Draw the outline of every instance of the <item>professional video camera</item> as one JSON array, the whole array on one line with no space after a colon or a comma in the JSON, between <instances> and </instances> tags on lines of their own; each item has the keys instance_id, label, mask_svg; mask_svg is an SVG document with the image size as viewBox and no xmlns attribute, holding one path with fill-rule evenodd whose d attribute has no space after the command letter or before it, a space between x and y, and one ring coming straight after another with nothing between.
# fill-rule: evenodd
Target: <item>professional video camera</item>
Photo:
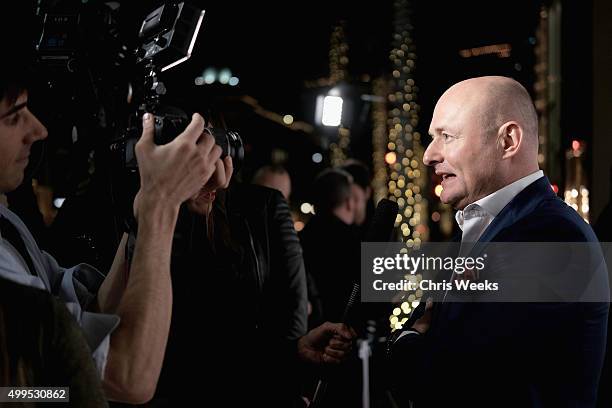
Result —
<instances>
[{"instance_id":1,"label":"professional video camera","mask_svg":"<svg viewBox=\"0 0 612 408\"><path fill-rule=\"evenodd\" d=\"M139 32L139 39L141 43L136 52L136 64L142 71L144 80L140 87L130 88L134 94L129 97L136 100L137 111L130 119L127 130L118 141L113 144L112 149L121 151L126 168L135 171L137 165L134 151L134 147L142 131L142 116L146 111L155 115L155 142L160 145L170 142L189 125L190 117L183 110L176 107L166 106L161 103L161 97L166 94L166 87L159 77L161 73L174 67L190 58L205 12L184 2L179 3L167 3L157 8L145 18ZM222 157L231 156L235 166L239 166L244 157L243 141L237 132L214 128L209 130L222 150Z\"/></svg>"},{"instance_id":2,"label":"professional video camera","mask_svg":"<svg viewBox=\"0 0 612 408\"><path fill-rule=\"evenodd\" d=\"M154 140L157 145L162 145L170 142L186 128L192 118L183 109L163 104L161 99L166 93L166 88L159 75L190 58L204 17L204 11L184 2L178 3L166 3L147 15L143 21L139 31L135 59L136 74L139 80L129 87L128 100L133 112L129 115L126 131L121 132L120 137L111 143L111 149L115 158L113 191L117 198L118 209L124 222L130 228L135 228L135 220L133 216L132 201L139 187L138 167L135 152L135 146L142 133L142 116L146 113L152 113L155 118L155 127ZM244 158L244 149L242 140L238 133L220 128L207 128L222 150L222 157L228 156L232 157L235 168L239 168Z\"/></svg>"}]
</instances>

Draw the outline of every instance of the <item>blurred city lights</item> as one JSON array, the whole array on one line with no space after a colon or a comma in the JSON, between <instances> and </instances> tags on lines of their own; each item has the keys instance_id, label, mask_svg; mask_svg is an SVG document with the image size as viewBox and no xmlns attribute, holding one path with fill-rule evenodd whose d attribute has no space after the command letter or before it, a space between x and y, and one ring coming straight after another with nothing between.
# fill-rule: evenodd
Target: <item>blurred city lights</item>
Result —
<instances>
[{"instance_id":1,"label":"blurred city lights","mask_svg":"<svg viewBox=\"0 0 612 408\"><path fill-rule=\"evenodd\" d=\"M232 76L232 75L231 71L227 68L223 68L219 73L218 78L219 82L223 84L228 84Z\"/></svg>"},{"instance_id":2,"label":"blurred city lights","mask_svg":"<svg viewBox=\"0 0 612 408\"><path fill-rule=\"evenodd\" d=\"M385 159L386 163L390 164L394 164L396 162L397 158L396 153L394 152L389 152L385 155Z\"/></svg>"},{"instance_id":3,"label":"blurred city lights","mask_svg":"<svg viewBox=\"0 0 612 408\"><path fill-rule=\"evenodd\" d=\"M209 68L205 69L202 75L206 84L211 84L216 81L217 77L217 73L216 69L212 68Z\"/></svg>"},{"instance_id":4,"label":"blurred city lights","mask_svg":"<svg viewBox=\"0 0 612 408\"><path fill-rule=\"evenodd\" d=\"M65 198L55 198L53 201L54 206L57 208L61 208L65 201Z\"/></svg>"},{"instance_id":5,"label":"blurred city lights","mask_svg":"<svg viewBox=\"0 0 612 408\"><path fill-rule=\"evenodd\" d=\"M437 197L440 197L443 190L443 188L441 184L439 184L435 186L434 192Z\"/></svg>"},{"instance_id":6,"label":"blurred city lights","mask_svg":"<svg viewBox=\"0 0 612 408\"><path fill-rule=\"evenodd\" d=\"M300 209L304 214L313 213L313 207L310 203L306 202L304 202L300 207Z\"/></svg>"}]
</instances>

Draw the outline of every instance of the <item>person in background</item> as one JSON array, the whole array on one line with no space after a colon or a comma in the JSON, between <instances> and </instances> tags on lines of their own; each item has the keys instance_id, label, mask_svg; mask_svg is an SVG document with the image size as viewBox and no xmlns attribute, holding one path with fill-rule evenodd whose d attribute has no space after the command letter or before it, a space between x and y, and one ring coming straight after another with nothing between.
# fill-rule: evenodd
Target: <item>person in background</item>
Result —
<instances>
[{"instance_id":1,"label":"person in background","mask_svg":"<svg viewBox=\"0 0 612 408\"><path fill-rule=\"evenodd\" d=\"M356 204L354 224L357 227L363 227L366 222L368 211L368 205L371 201L372 193L370 171L364 163L354 159L349 159L339 168L345 171L351 175L353 180L351 187L351 191L353 199Z\"/></svg>"},{"instance_id":2,"label":"person in background","mask_svg":"<svg viewBox=\"0 0 612 408\"><path fill-rule=\"evenodd\" d=\"M317 176L312 187L312 199L315 209L315 214L300 233L300 239L303 249L306 272L312 280L313 291L309 292L309 299L313 310L308 323L312 328L324 321L342 321L345 308L353 287L353 283L360 282L360 240L353 227L357 204L352 193L353 178L348 173L340 169L326 169ZM361 369L359 361L355 355L351 355L344 364L335 371L333 380L329 384L324 401L327 406L359 406L361 394L355 391L361 389ZM361 307L356 307L348 318L349 324L354 327L358 335L362 335L364 330Z\"/></svg>"},{"instance_id":3,"label":"person in background","mask_svg":"<svg viewBox=\"0 0 612 408\"><path fill-rule=\"evenodd\" d=\"M252 183L258 185L271 188L280 191L280 192L288 203L291 192L291 178L285 168L279 165L265 165L257 170L253 178Z\"/></svg>"}]
</instances>

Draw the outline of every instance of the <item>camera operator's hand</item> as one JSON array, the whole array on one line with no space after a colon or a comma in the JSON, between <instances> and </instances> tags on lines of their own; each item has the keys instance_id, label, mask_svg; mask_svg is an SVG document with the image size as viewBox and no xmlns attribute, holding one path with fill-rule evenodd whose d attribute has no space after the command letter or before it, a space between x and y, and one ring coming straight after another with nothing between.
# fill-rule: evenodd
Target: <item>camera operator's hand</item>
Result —
<instances>
[{"instance_id":1,"label":"camera operator's hand","mask_svg":"<svg viewBox=\"0 0 612 408\"><path fill-rule=\"evenodd\" d=\"M202 215L208 215L212 209L212 205L216 197L216 193L217 189L224 189L228 187L230 182L233 171L233 164L231 156L226 156L222 162L219 158L216 163L216 171L198 193L195 194L192 198L187 201L187 207L194 213Z\"/></svg>"},{"instance_id":2,"label":"camera operator's hand","mask_svg":"<svg viewBox=\"0 0 612 408\"><path fill-rule=\"evenodd\" d=\"M203 188L206 191L214 191L218 189L224 189L228 187L233 173L233 162L231 156L226 156L223 160L219 159L215 162L216 170L210 178L206 183Z\"/></svg>"},{"instance_id":3,"label":"camera operator's hand","mask_svg":"<svg viewBox=\"0 0 612 408\"><path fill-rule=\"evenodd\" d=\"M176 209L185 201L199 191L209 180L219 167L221 148L215 144L215 140L208 132L204 132L205 122L199 114L194 114L190 123L185 130L171 142L165 145L159 146L154 143L154 116L146 113L143 118L143 133L135 148L140 173L141 185L134 204L136 216L144 199L159 200Z\"/></svg>"}]
</instances>

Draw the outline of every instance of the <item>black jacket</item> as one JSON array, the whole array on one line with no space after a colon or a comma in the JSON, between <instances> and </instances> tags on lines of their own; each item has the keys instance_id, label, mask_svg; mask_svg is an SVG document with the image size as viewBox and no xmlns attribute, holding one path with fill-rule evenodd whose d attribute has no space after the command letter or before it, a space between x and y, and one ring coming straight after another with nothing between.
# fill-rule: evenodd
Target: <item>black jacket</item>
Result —
<instances>
[{"instance_id":1,"label":"black jacket","mask_svg":"<svg viewBox=\"0 0 612 408\"><path fill-rule=\"evenodd\" d=\"M313 307L313 314L311 318L311 327L315 327L326 321L338 322L342 320L345 307L351 293L353 282L360 282L360 255L361 243L356 232L352 227L333 215L315 215L307 224L300 234L300 238L304 251L304 259L307 273L314 289L309 295L309 299Z\"/></svg>"},{"instance_id":2,"label":"black jacket","mask_svg":"<svg viewBox=\"0 0 612 408\"><path fill-rule=\"evenodd\" d=\"M177 402L223 401L222 406L241 406L246 403L265 406L289 406L297 395L296 348L297 339L306 333L307 303L306 282L301 249L286 202L278 191L254 185L233 184L228 190L218 192L213 210L214 242L207 240L204 217L193 214L182 208L174 237L172 259L173 313L167 349L153 406L175 406ZM185 393L188 388L197 392Z\"/></svg>"}]
</instances>

